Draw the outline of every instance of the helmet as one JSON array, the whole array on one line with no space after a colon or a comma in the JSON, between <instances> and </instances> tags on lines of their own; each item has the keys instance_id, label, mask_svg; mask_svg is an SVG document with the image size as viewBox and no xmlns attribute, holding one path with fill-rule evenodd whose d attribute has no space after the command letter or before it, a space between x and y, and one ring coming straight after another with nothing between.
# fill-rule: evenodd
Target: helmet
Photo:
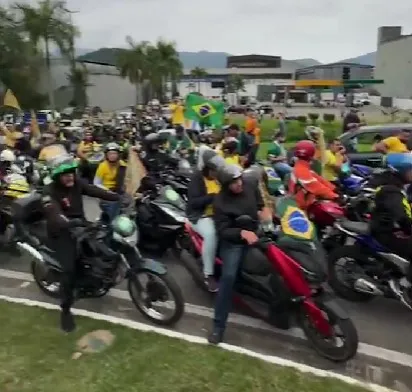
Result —
<instances>
[{"instance_id":1,"label":"helmet","mask_svg":"<svg viewBox=\"0 0 412 392\"><path fill-rule=\"evenodd\" d=\"M324 132L323 131L321 128L314 126L309 126L305 128L305 133L309 140L316 142L320 134Z\"/></svg>"},{"instance_id":2,"label":"helmet","mask_svg":"<svg viewBox=\"0 0 412 392\"><path fill-rule=\"evenodd\" d=\"M53 159L50 164L51 172L51 177L54 181L59 175L66 173L75 172L76 169L78 165L76 161L69 155L60 155Z\"/></svg>"},{"instance_id":3,"label":"helmet","mask_svg":"<svg viewBox=\"0 0 412 392\"><path fill-rule=\"evenodd\" d=\"M302 160L309 161L314 158L316 148L314 143L312 141L308 140L304 140L300 141L296 144L295 149L294 156Z\"/></svg>"},{"instance_id":4,"label":"helmet","mask_svg":"<svg viewBox=\"0 0 412 392\"><path fill-rule=\"evenodd\" d=\"M145 143L150 144L159 143L161 142L160 137L157 133L149 133L144 139Z\"/></svg>"},{"instance_id":5,"label":"helmet","mask_svg":"<svg viewBox=\"0 0 412 392\"><path fill-rule=\"evenodd\" d=\"M386 163L388 167L397 172L402 174L404 172L412 169L412 154L410 153L392 153L387 155L386 159Z\"/></svg>"},{"instance_id":6,"label":"helmet","mask_svg":"<svg viewBox=\"0 0 412 392\"><path fill-rule=\"evenodd\" d=\"M217 154L214 150L210 149L209 149L202 151L203 168L207 168L210 170L217 170L220 166L224 166L225 162L223 158Z\"/></svg>"},{"instance_id":7,"label":"helmet","mask_svg":"<svg viewBox=\"0 0 412 392\"><path fill-rule=\"evenodd\" d=\"M16 198L20 198L26 196L30 191L30 187L28 183L26 178L22 175L16 174L10 174L4 178L5 185L6 183L3 194L10 197Z\"/></svg>"},{"instance_id":8,"label":"helmet","mask_svg":"<svg viewBox=\"0 0 412 392\"><path fill-rule=\"evenodd\" d=\"M109 152L110 151L114 151L119 152L121 151L121 147L116 143L114 142L110 142L112 143L108 143L105 147L105 153Z\"/></svg>"},{"instance_id":9,"label":"helmet","mask_svg":"<svg viewBox=\"0 0 412 392\"><path fill-rule=\"evenodd\" d=\"M0 154L0 161L3 162L14 162L16 161L16 157L13 151L8 149L4 149Z\"/></svg>"},{"instance_id":10,"label":"helmet","mask_svg":"<svg viewBox=\"0 0 412 392\"><path fill-rule=\"evenodd\" d=\"M217 178L220 183L222 186L226 186L230 185L233 181L241 177L242 177L242 169L237 165L229 164L225 164L219 168Z\"/></svg>"}]
</instances>

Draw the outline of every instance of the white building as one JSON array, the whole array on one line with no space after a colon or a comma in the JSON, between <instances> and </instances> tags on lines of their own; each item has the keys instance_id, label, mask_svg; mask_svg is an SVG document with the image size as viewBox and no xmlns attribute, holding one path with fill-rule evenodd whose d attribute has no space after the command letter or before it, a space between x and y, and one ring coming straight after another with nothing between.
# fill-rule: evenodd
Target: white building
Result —
<instances>
[{"instance_id":1,"label":"white building","mask_svg":"<svg viewBox=\"0 0 412 392\"><path fill-rule=\"evenodd\" d=\"M403 98L408 99L412 98L412 35L402 35L402 27L398 26L383 26L378 29L378 41L376 61L376 65L374 75L375 79L384 79L384 84L380 85L376 85L376 89L380 92L383 97Z\"/></svg>"}]
</instances>

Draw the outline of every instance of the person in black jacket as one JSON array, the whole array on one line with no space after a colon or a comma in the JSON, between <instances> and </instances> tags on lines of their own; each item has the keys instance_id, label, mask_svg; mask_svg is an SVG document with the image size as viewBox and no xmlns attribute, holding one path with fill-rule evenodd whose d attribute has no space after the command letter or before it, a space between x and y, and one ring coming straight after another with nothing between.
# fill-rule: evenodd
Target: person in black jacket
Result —
<instances>
[{"instance_id":1,"label":"person in black jacket","mask_svg":"<svg viewBox=\"0 0 412 392\"><path fill-rule=\"evenodd\" d=\"M387 163L391 171L384 172L375 183L378 187L375 198L375 206L372 212L370 225L371 233L377 241L398 255L412 262L412 217L411 206L404 191L405 185L412 183L412 154L408 153L398 153L387 155ZM412 268L410 264L408 275L398 280L392 280L388 283L393 291L405 305L412 309Z\"/></svg>"},{"instance_id":2,"label":"person in black jacket","mask_svg":"<svg viewBox=\"0 0 412 392\"><path fill-rule=\"evenodd\" d=\"M213 205L215 226L220 244L220 255L223 262L222 273L220 280L219 290L215 305L214 322L213 330L209 337L209 342L218 345L222 340L231 306L233 289L241 261L248 246L257 242L258 238L255 232L258 228L260 218L268 218L263 214L264 208L264 203L256 182L242 177L242 169L236 165L226 165L218 169L218 178L222 188L219 194L215 197ZM241 228L236 224L236 219L243 215L248 215L255 223L255 227L250 227L248 231Z\"/></svg>"},{"instance_id":3,"label":"person in black jacket","mask_svg":"<svg viewBox=\"0 0 412 392\"><path fill-rule=\"evenodd\" d=\"M200 169L194 172L188 187L188 197L186 214L192 225L194 230L200 234L203 238L202 258L203 264L203 270L205 278L205 282L210 292L216 292L218 288L217 283L214 277L214 268L216 253L218 242L213 217L213 200L220 190L220 185L216 180L218 165L224 165L224 160L212 150L207 150L202 153Z\"/></svg>"},{"instance_id":4,"label":"person in black jacket","mask_svg":"<svg viewBox=\"0 0 412 392\"><path fill-rule=\"evenodd\" d=\"M74 175L78 164L69 156L58 156L52 163L52 183L45 187L42 200L46 217L48 234L50 241L50 246L55 251L54 255L61 264L63 271L61 275L61 327L66 333L75 330L75 323L71 311L71 307L74 301L74 289L76 276L77 242L73 230L77 226L84 225L85 219L83 204L83 195L110 201L120 201L120 195L87 183Z\"/></svg>"}]
</instances>

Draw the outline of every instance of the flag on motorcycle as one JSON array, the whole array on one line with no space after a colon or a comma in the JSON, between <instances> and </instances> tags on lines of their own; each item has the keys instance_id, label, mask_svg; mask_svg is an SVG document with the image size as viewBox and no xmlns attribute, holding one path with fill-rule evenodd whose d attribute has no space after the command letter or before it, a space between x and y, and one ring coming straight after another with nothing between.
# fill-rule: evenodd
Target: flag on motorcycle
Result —
<instances>
[{"instance_id":1,"label":"flag on motorcycle","mask_svg":"<svg viewBox=\"0 0 412 392\"><path fill-rule=\"evenodd\" d=\"M146 170L137 153L131 149L129 151L129 155L125 177L125 192L132 197L134 197L137 191L140 186L142 179L147 175Z\"/></svg>"},{"instance_id":2,"label":"flag on motorcycle","mask_svg":"<svg viewBox=\"0 0 412 392\"><path fill-rule=\"evenodd\" d=\"M275 209L275 215L280 218L281 226L281 235L298 240L311 241L316 240L316 233L314 225L309 219L305 212L298 207L296 202L292 196L286 196L277 199Z\"/></svg>"},{"instance_id":3,"label":"flag on motorcycle","mask_svg":"<svg viewBox=\"0 0 412 392\"><path fill-rule=\"evenodd\" d=\"M224 122L224 116L225 112L223 103L218 101L208 100L203 97L196 94L188 94L186 98L185 105L185 110L184 115L186 119L193 120L205 125L212 126L222 126Z\"/></svg>"},{"instance_id":4,"label":"flag on motorcycle","mask_svg":"<svg viewBox=\"0 0 412 392\"><path fill-rule=\"evenodd\" d=\"M9 107L19 110L21 110L19 103L16 97L13 92L9 89L5 93L3 105Z\"/></svg>"}]
</instances>

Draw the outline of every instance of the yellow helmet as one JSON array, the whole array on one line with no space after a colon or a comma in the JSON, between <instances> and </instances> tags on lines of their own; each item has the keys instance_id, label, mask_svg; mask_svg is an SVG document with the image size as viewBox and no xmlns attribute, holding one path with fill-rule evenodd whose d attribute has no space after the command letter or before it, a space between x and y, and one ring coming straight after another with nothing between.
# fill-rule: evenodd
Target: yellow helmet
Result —
<instances>
[{"instance_id":1,"label":"yellow helmet","mask_svg":"<svg viewBox=\"0 0 412 392\"><path fill-rule=\"evenodd\" d=\"M30 192L30 186L25 177L21 175L17 174L10 174L4 178L5 184L4 188L3 195L14 198L19 198L27 196Z\"/></svg>"}]
</instances>

